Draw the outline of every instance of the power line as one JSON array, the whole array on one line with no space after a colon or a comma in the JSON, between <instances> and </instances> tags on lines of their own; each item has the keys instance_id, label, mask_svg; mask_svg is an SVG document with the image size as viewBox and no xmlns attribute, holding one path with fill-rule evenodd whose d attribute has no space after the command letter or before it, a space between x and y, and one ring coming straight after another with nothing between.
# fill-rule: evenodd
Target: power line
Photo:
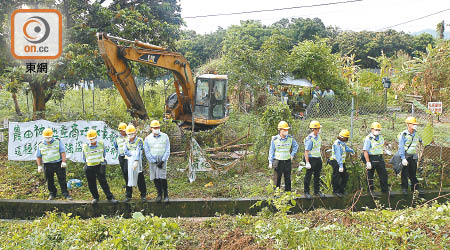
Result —
<instances>
[{"instance_id":1,"label":"power line","mask_svg":"<svg viewBox=\"0 0 450 250\"><path fill-rule=\"evenodd\" d=\"M444 9L446 10L442 10L431 14L428 14L428 15L417 18L404 22L395 25L389 26L378 30L376 31L381 31L387 29L391 29L391 28L405 24L419 20L435 15L443 12L449 11L450 9Z\"/></svg>"},{"instance_id":2,"label":"power line","mask_svg":"<svg viewBox=\"0 0 450 250\"><path fill-rule=\"evenodd\" d=\"M347 1L335 2L319 4L309 5L290 7L282 8L270 9L262 10L246 11L240 12L226 13L216 14L202 15L198 16L184 17L184 19L188 19L201 18L207 17L226 16L234 15L247 14L253 13L270 12L277 11L294 9L307 8L325 6L342 4L365 1L363 0L349 0Z\"/></svg>"}]
</instances>

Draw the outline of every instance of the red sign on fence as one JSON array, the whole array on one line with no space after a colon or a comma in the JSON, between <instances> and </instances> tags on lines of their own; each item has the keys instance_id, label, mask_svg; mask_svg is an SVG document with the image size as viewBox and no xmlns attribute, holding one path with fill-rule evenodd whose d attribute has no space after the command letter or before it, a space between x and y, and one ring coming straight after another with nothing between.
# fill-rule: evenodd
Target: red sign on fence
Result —
<instances>
[{"instance_id":1,"label":"red sign on fence","mask_svg":"<svg viewBox=\"0 0 450 250\"><path fill-rule=\"evenodd\" d=\"M434 114L438 114L438 115L442 114L442 102L428 102L428 109Z\"/></svg>"}]
</instances>

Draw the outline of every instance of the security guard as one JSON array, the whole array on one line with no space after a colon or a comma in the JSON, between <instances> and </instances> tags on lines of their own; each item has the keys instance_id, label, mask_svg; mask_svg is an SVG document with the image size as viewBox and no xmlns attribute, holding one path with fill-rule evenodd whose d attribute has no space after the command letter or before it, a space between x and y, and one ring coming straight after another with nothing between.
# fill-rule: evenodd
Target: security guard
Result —
<instances>
[{"instance_id":1,"label":"security guard","mask_svg":"<svg viewBox=\"0 0 450 250\"><path fill-rule=\"evenodd\" d=\"M122 173L122 175L125 181L126 191L126 200L124 201L129 201L131 198L132 191L132 187L128 187L127 182L128 184L128 163L126 158L125 157L125 153L124 151L126 143L128 138L126 134L126 130L127 124L121 122L118 127L119 133L118 137L115 139L114 143L114 147L118 153L118 158Z\"/></svg>"},{"instance_id":2,"label":"security guard","mask_svg":"<svg viewBox=\"0 0 450 250\"><path fill-rule=\"evenodd\" d=\"M298 149L298 145L296 141L292 136L288 134L290 128L287 122L281 120L278 125L279 134L272 137L268 160L269 160L269 169L274 168L274 182L275 186L279 188L281 185L281 179L284 174L285 191L291 191L291 162L295 156Z\"/></svg>"},{"instance_id":3,"label":"security guard","mask_svg":"<svg viewBox=\"0 0 450 250\"><path fill-rule=\"evenodd\" d=\"M152 133L148 135L145 139L144 146L144 150L149 163L150 180L153 180L158 194L156 201L159 202L163 201L168 204L169 200L168 192L167 175L167 162L170 155L170 143L168 135L160 131L160 122L157 120L153 120L150 125Z\"/></svg>"},{"instance_id":4,"label":"security guard","mask_svg":"<svg viewBox=\"0 0 450 250\"><path fill-rule=\"evenodd\" d=\"M401 171L401 183L402 191L405 195L408 190L408 176L411 182L411 191L417 190L422 193L416 176L418 155L417 154L417 145L423 141L417 133L417 127L418 123L415 117L408 117L405 121L407 125L407 129L397 135L399 144L398 152L402 160L403 167Z\"/></svg>"},{"instance_id":5,"label":"security guard","mask_svg":"<svg viewBox=\"0 0 450 250\"><path fill-rule=\"evenodd\" d=\"M113 203L117 203L117 200L115 200L113 195L110 191L110 189L106 179L106 169L105 150L103 141L97 141L97 132L91 128L87 133L87 138L90 142L82 146L83 158L86 164L84 167L84 171L88 182L88 186L91 193L93 197L92 203L94 204L99 201L99 196L96 181L97 178L109 202Z\"/></svg>"},{"instance_id":6,"label":"security guard","mask_svg":"<svg viewBox=\"0 0 450 250\"><path fill-rule=\"evenodd\" d=\"M43 130L44 141L43 139L38 145L36 155L36 160L38 167L38 172L40 173L44 170L45 175L49 192L50 192L48 200L53 200L56 196L57 190L54 184L54 174L56 173L63 197L69 200L72 200L72 198L69 194L67 189L66 178L66 155L64 146L61 140L53 138L53 132L51 128L47 128Z\"/></svg>"},{"instance_id":7,"label":"security guard","mask_svg":"<svg viewBox=\"0 0 450 250\"><path fill-rule=\"evenodd\" d=\"M380 180L381 192L388 193L388 178L384 160L383 156L384 146L384 139L381 133L381 124L378 122L373 122L371 125L371 133L365 137L363 149L364 157L366 162L366 166L368 182L368 188L369 192L373 192L374 188L373 182L375 170L377 171Z\"/></svg>"},{"instance_id":8,"label":"security guard","mask_svg":"<svg viewBox=\"0 0 450 250\"><path fill-rule=\"evenodd\" d=\"M320 191L320 176L322 168L321 148L322 140L319 134L322 127L318 121L311 121L309 126L311 133L304 139L305 151L304 158L305 156L306 170L306 174L304 180L304 190L306 198L311 199L310 190L310 183L313 172L314 174L314 194L322 198L326 196Z\"/></svg>"},{"instance_id":9,"label":"security guard","mask_svg":"<svg viewBox=\"0 0 450 250\"><path fill-rule=\"evenodd\" d=\"M142 159L143 143L143 139L136 136L136 128L131 124L126 127L126 133L128 137L124 150L125 157L127 160L127 194L125 202L128 202L132 197L132 187L138 186L141 196L141 200L145 203L147 193L145 179L143 171Z\"/></svg>"},{"instance_id":10,"label":"security guard","mask_svg":"<svg viewBox=\"0 0 450 250\"><path fill-rule=\"evenodd\" d=\"M332 179L333 193L339 197L343 197L348 179L348 175L345 163L347 153L355 153L353 149L349 148L346 143L350 136L350 131L344 128L339 134L337 138L332 147L332 154L330 158L330 164L333 170L332 175Z\"/></svg>"}]
</instances>

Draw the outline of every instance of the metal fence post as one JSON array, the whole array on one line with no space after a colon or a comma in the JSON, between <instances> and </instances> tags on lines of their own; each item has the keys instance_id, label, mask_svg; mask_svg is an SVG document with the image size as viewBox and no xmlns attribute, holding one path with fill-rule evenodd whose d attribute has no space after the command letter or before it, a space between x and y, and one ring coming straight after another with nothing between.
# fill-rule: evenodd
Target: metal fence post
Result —
<instances>
[{"instance_id":1,"label":"metal fence post","mask_svg":"<svg viewBox=\"0 0 450 250\"><path fill-rule=\"evenodd\" d=\"M353 131L354 115L354 96L352 96L351 111L351 125L350 136L350 140L354 139L353 138Z\"/></svg>"},{"instance_id":2,"label":"metal fence post","mask_svg":"<svg viewBox=\"0 0 450 250\"><path fill-rule=\"evenodd\" d=\"M95 113L95 84L93 80L92 82L92 104L93 116Z\"/></svg>"}]
</instances>

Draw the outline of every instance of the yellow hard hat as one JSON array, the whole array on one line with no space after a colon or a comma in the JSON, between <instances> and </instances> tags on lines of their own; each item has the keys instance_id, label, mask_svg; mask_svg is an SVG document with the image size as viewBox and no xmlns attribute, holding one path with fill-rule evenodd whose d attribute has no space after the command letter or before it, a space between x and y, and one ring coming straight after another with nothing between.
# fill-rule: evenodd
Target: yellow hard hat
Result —
<instances>
[{"instance_id":1,"label":"yellow hard hat","mask_svg":"<svg viewBox=\"0 0 450 250\"><path fill-rule=\"evenodd\" d=\"M378 122L373 122L371 125L371 129L381 129L381 124Z\"/></svg>"},{"instance_id":2,"label":"yellow hard hat","mask_svg":"<svg viewBox=\"0 0 450 250\"><path fill-rule=\"evenodd\" d=\"M150 127L154 128L155 127L160 127L160 122L158 120L155 120L151 121Z\"/></svg>"},{"instance_id":3,"label":"yellow hard hat","mask_svg":"<svg viewBox=\"0 0 450 250\"><path fill-rule=\"evenodd\" d=\"M280 121L278 125L278 129L290 129L290 128L287 122L284 121Z\"/></svg>"},{"instance_id":4,"label":"yellow hard hat","mask_svg":"<svg viewBox=\"0 0 450 250\"><path fill-rule=\"evenodd\" d=\"M89 140L97 137L97 134L96 130L92 129L89 129L86 136Z\"/></svg>"},{"instance_id":5,"label":"yellow hard hat","mask_svg":"<svg viewBox=\"0 0 450 250\"><path fill-rule=\"evenodd\" d=\"M47 128L43 130L43 136L46 137L51 137L53 136L53 132L51 128Z\"/></svg>"},{"instance_id":6,"label":"yellow hard hat","mask_svg":"<svg viewBox=\"0 0 450 250\"><path fill-rule=\"evenodd\" d=\"M125 131L127 126L127 124L122 122L118 125L118 130L121 131Z\"/></svg>"},{"instance_id":7,"label":"yellow hard hat","mask_svg":"<svg viewBox=\"0 0 450 250\"><path fill-rule=\"evenodd\" d=\"M316 128L320 128L322 127L318 121L311 121L309 127L309 128L313 129Z\"/></svg>"},{"instance_id":8,"label":"yellow hard hat","mask_svg":"<svg viewBox=\"0 0 450 250\"><path fill-rule=\"evenodd\" d=\"M345 138L349 138L350 136L350 131L346 129L343 129L339 134L339 136Z\"/></svg>"},{"instance_id":9,"label":"yellow hard hat","mask_svg":"<svg viewBox=\"0 0 450 250\"><path fill-rule=\"evenodd\" d=\"M407 124L412 124L416 125L419 124L416 120L416 118L414 117L407 117L405 121Z\"/></svg>"},{"instance_id":10,"label":"yellow hard hat","mask_svg":"<svg viewBox=\"0 0 450 250\"><path fill-rule=\"evenodd\" d=\"M127 126L126 129L126 133L127 135L130 134L136 133L136 128L134 127L135 126L131 124Z\"/></svg>"}]
</instances>

